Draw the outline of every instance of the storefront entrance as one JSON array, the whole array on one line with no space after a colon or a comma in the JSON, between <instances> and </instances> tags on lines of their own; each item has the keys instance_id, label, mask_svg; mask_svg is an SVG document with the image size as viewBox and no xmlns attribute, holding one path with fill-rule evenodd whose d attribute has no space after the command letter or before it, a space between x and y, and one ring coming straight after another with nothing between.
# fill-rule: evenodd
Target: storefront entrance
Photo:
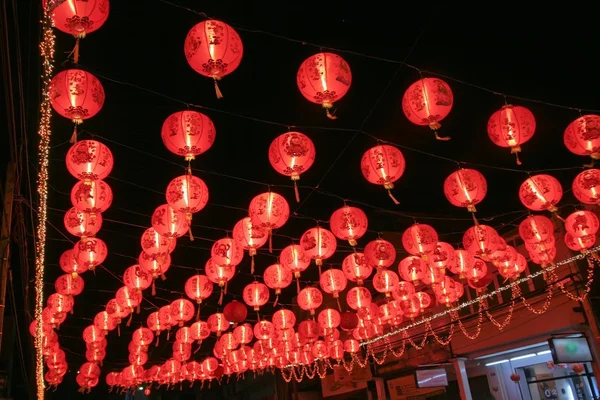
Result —
<instances>
[{"instance_id":1,"label":"storefront entrance","mask_svg":"<svg viewBox=\"0 0 600 400\"><path fill-rule=\"evenodd\" d=\"M595 400L591 386L591 382L592 374L586 368L586 372L580 375L573 372L569 365L558 365L548 362L522 367L517 369L517 373L522 377L527 378L520 380L519 385L523 399L536 400Z\"/></svg>"}]
</instances>

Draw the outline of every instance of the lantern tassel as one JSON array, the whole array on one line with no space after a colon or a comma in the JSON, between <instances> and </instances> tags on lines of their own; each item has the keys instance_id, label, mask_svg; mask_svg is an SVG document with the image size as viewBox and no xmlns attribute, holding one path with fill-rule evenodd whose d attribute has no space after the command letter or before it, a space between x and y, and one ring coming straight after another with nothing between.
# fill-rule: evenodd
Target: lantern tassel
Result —
<instances>
[{"instance_id":1,"label":"lantern tassel","mask_svg":"<svg viewBox=\"0 0 600 400\"><path fill-rule=\"evenodd\" d=\"M323 275L322 274L322 267L321 269L322 264L322 260L318 259L316 260L315 261L315 262L318 267L319 272L319 276Z\"/></svg>"},{"instance_id":2,"label":"lantern tassel","mask_svg":"<svg viewBox=\"0 0 600 400\"><path fill-rule=\"evenodd\" d=\"M165 281L166 280L166 276L163 274L165 273L161 273L160 278L161 276L161 280Z\"/></svg>"},{"instance_id":3,"label":"lantern tassel","mask_svg":"<svg viewBox=\"0 0 600 400\"><path fill-rule=\"evenodd\" d=\"M435 138L440 141L448 141L452 138L448 136L439 136L436 129L435 131L434 129Z\"/></svg>"},{"instance_id":4,"label":"lantern tassel","mask_svg":"<svg viewBox=\"0 0 600 400\"><path fill-rule=\"evenodd\" d=\"M127 323L126 324L127 328L128 327L130 326L132 321L133 313L130 313L130 315Z\"/></svg>"},{"instance_id":5,"label":"lantern tassel","mask_svg":"<svg viewBox=\"0 0 600 400\"><path fill-rule=\"evenodd\" d=\"M388 194L389 196L396 205L399 205L400 203L395 197L391 191L391 189L388 189Z\"/></svg>"},{"instance_id":6,"label":"lantern tassel","mask_svg":"<svg viewBox=\"0 0 600 400\"><path fill-rule=\"evenodd\" d=\"M217 78L215 76L214 81L214 83L215 91L217 99L222 99L223 97L223 95L219 87L217 82Z\"/></svg>"},{"instance_id":7,"label":"lantern tassel","mask_svg":"<svg viewBox=\"0 0 600 400\"><path fill-rule=\"evenodd\" d=\"M473 221L475 225L475 226L479 227L479 223L477 218L476 217L474 212L472 212L472 215Z\"/></svg>"},{"instance_id":8,"label":"lantern tassel","mask_svg":"<svg viewBox=\"0 0 600 400\"><path fill-rule=\"evenodd\" d=\"M70 143L73 144L77 143L77 125L75 122L71 138L70 139Z\"/></svg>"},{"instance_id":9,"label":"lantern tassel","mask_svg":"<svg viewBox=\"0 0 600 400\"><path fill-rule=\"evenodd\" d=\"M198 304L197 308L196 317L196 321L199 321L200 319L200 305Z\"/></svg>"},{"instance_id":10,"label":"lantern tassel","mask_svg":"<svg viewBox=\"0 0 600 400\"><path fill-rule=\"evenodd\" d=\"M342 312L342 310L340 302L339 297L336 297L336 299L339 311Z\"/></svg>"},{"instance_id":11,"label":"lantern tassel","mask_svg":"<svg viewBox=\"0 0 600 400\"><path fill-rule=\"evenodd\" d=\"M561 221L564 223L566 223L565 219L558 214L557 209L556 211L552 211L555 216Z\"/></svg>"},{"instance_id":12,"label":"lantern tassel","mask_svg":"<svg viewBox=\"0 0 600 400\"><path fill-rule=\"evenodd\" d=\"M156 340L157 338L155 345L155 347L158 347L159 345L159 340L160 338L159 331L156 336Z\"/></svg>"},{"instance_id":13,"label":"lantern tassel","mask_svg":"<svg viewBox=\"0 0 600 400\"><path fill-rule=\"evenodd\" d=\"M327 119L328 118L332 120L336 120L337 118L337 116L336 116L330 112L330 107L326 107L328 108L325 108L326 112Z\"/></svg>"},{"instance_id":14,"label":"lantern tassel","mask_svg":"<svg viewBox=\"0 0 600 400\"><path fill-rule=\"evenodd\" d=\"M118 338L119 337L121 336L120 327L121 324L119 322L117 325Z\"/></svg>"},{"instance_id":15,"label":"lantern tassel","mask_svg":"<svg viewBox=\"0 0 600 400\"><path fill-rule=\"evenodd\" d=\"M81 39L77 38L73 50L74 64L76 64L77 65L79 61L80 51L80 40Z\"/></svg>"},{"instance_id":16,"label":"lantern tassel","mask_svg":"<svg viewBox=\"0 0 600 400\"><path fill-rule=\"evenodd\" d=\"M194 237L192 231L192 226L190 222L189 226L188 231L190 241L194 241Z\"/></svg>"},{"instance_id":17,"label":"lantern tassel","mask_svg":"<svg viewBox=\"0 0 600 400\"><path fill-rule=\"evenodd\" d=\"M296 200L299 204L300 201L300 199L299 190L297 185L297 181L294 181L294 191Z\"/></svg>"},{"instance_id":18,"label":"lantern tassel","mask_svg":"<svg viewBox=\"0 0 600 400\"><path fill-rule=\"evenodd\" d=\"M520 161L519 154L518 152L515 152L516 162L516 164L520 166L521 164L522 166L522 162Z\"/></svg>"},{"instance_id":19,"label":"lantern tassel","mask_svg":"<svg viewBox=\"0 0 600 400\"><path fill-rule=\"evenodd\" d=\"M273 307L276 307L278 303L278 301L279 295L276 295L275 302L274 300Z\"/></svg>"},{"instance_id":20,"label":"lantern tassel","mask_svg":"<svg viewBox=\"0 0 600 400\"><path fill-rule=\"evenodd\" d=\"M300 283L298 278L296 279L297 293L301 292L300 291Z\"/></svg>"},{"instance_id":21,"label":"lantern tassel","mask_svg":"<svg viewBox=\"0 0 600 400\"><path fill-rule=\"evenodd\" d=\"M224 293L227 294L228 284L228 283L226 280L224 287Z\"/></svg>"},{"instance_id":22,"label":"lantern tassel","mask_svg":"<svg viewBox=\"0 0 600 400\"><path fill-rule=\"evenodd\" d=\"M268 228L269 245L269 253L271 253L273 252L272 241L272 232L271 228Z\"/></svg>"},{"instance_id":23,"label":"lantern tassel","mask_svg":"<svg viewBox=\"0 0 600 400\"><path fill-rule=\"evenodd\" d=\"M221 290L219 299L218 304L219 306L222 305L223 297L223 287Z\"/></svg>"},{"instance_id":24,"label":"lantern tassel","mask_svg":"<svg viewBox=\"0 0 600 400\"><path fill-rule=\"evenodd\" d=\"M254 274L255 268L255 263L254 256L251 256L251 274Z\"/></svg>"},{"instance_id":25,"label":"lantern tassel","mask_svg":"<svg viewBox=\"0 0 600 400\"><path fill-rule=\"evenodd\" d=\"M155 281L153 278L152 282L152 286L151 291L152 296L156 296L156 290Z\"/></svg>"},{"instance_id":26,"label":"lantern tassel","mask_svg":"<svg viewBox=\"0 0 600 400\"><path fill-rule=\"evenodd\" d=\"M201 347L201 340L198 344L198 346L194 352L195 355L200 349Z\"/></svg>"},{"instance_id":27,"label":"lantern tassel","mask_svg":"<svg viewBox=\"0 0 600 400\"><path fill-rule=\"evenodd\" d=\"M136 308L136 313L139 314L140 314L141 308L140 304L138 304Z\"/></svg>"},{"instance_id":28,"label":"lantern tassel","mask_svg":"<svg viewBox=\"0 0 600 400\"><path fill-rule=\"evenodd\" d=\"M167 329L167 336L166 340L169 341L170 335L170 329Z\"/></svg>"}]
</instances>

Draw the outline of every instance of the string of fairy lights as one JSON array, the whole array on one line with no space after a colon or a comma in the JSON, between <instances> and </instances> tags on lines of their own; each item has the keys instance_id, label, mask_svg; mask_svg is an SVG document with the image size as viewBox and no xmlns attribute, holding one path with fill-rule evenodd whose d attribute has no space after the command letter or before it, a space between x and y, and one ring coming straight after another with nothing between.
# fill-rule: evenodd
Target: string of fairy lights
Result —
<instances>
[{"instance_id":1,"label":"string of fairy lights","mask_svg":"<svg viewBox=\"0 0 600 400\"><path fill-rule=\"evenodd\" d=\"M47 1L43 10L42 27L42 40L40 44L40 52L42 60L42 72L40 114L40 121L38 129L39 142L38 149L38 160L37 189L39 197L37 208L38 222L36 236L35 279L35 302L34 315L37 322L35 342L36 355L35 372L36 376L37 396L38 400L43 400L45 396L43 346L42 313L44 302L44 275L45 263L48 184L48 172L50 149L52 108L50 98L50 88L54 67L55 37L51 15L51 8L54 1Z\"/></svg>"}]
</instances>

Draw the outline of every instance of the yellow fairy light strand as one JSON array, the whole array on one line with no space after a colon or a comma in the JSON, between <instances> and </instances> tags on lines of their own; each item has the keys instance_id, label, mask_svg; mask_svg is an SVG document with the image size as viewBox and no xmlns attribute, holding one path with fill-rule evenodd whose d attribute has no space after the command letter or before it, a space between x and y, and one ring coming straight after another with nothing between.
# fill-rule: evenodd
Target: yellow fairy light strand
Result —
<instances>
[{"instance_id":1,"label":"yellow fairy light strand","mask_svg":"<svg viewBox=\"0 0 600 400\"><path fill-rule=\"evenodd\" d=\"M38 203L38 217L35 268L35 307L34 314L37 324L35 341L36 355L36 372L37 400L43 400L45 395L44 370L44 362L42 350L43 337L42 324L43 296L45 259L47 209L48 183L48 172L51 131L50 122L52 111L49 91L53 72L55 45L55 38L50 10L52 2L48 1L43 12L42 26L43 36L40 45L40 51L42 59L42 97L40 107L40 121L38 131L39 138L38 153L38 183L37 188L39 196Z\"/></svg>"}]
</instances>

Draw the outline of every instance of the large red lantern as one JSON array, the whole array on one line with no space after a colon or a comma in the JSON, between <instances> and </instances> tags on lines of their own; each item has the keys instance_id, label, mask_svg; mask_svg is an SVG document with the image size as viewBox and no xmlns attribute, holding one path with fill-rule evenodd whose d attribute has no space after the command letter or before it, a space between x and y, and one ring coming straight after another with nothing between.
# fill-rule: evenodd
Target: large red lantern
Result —
<instances>
[{"instance_id":1,"label":"large red lantern","mask_svg":"<svg viewBox=\"0 0 600 400\"><path fill-rule=\"evenodd\" d=\"M459 207L466 207L469 212L476 212L475 205L481 202L487 193L487 183L484 177L479 171L472 169L463 169L461 168L447 177L444 183L444 193L449 202L453 205Z\"/></svg>"},{"instance_id":2,"label":"large red lantern","mask_svg":"<svg viewBox=\"0 0 600 400\"><path fill-rule=\"evenodd\" d=\"M269 160L273 168L282 175L290 176L294 184L295 196L298 203L300 201L297 182L300 178L300 175L308 170L315 160L315 148L313 142L305 135L299 132L287 132L274 139L269 148Z\"/></svg>"},{"instance_id":3,"label":"large red lantern","mask_svg":"<svg viewBox=\"0 0 600 400\"><path fill-rule=\"evenodd\" d=\"M84 121L96 115L102 108L105 98L104 90L100 82L95 76L88 72L78 69L69 69L58 73L51 81L49 94L52 106L55 111L62 116L71 120L75 125L75 129L71 138L71 143L75 143L76 139L76 126Z\"/></svg>"},{"instance_id":4,"label":"large red lantern","mask_svg":"<svg viewBox=\"0 0 600 400\"><path fill-rule=\"evenodd\" d=\"M525 243L535 243L544 242L554 235L554 227L551 220L543 215L532 215L534 216L529 216L522 221L519 226L519 234Z\"/></svg>"},{"instance_id":5,"label":"large red lantern","mask_svg":"<svg viewBox=\"0 0 600 400\"><path fill-rule=\"evenodd\" d=\"M600 159L600 116L591 114L579 117L568 126L564 133L564 142L567 148L573 153L579 155L586 155L596 159Z\"/></svg>"},{"instance_id":6,"label":"large red lantern","mask_svg":"<svg viewBox=\"0 0 600 400\"><path fill-rule=\"evenodd\" d=\"M152 226L157 233L168 238L175 238L183 236L189 230L189 224L188 220L183 212L177 211L167 204L164 204L156 208L151 218Z\"/></svg>"},{"instance_id":7,"label":"large red lantern","mask_svg":"<svg viewBox=\"0 0 600 400\"><path fill-rule=\"evenodd\" d=\"M374 184L381 185L387 190L390 197L396 205L399 203L390 191L394 188L394 182L398 180L403 174L405 169L405 160L400 150L393 146L389 145L378 145L365 152L361 160L361 170L365 178L370 182Z\"/></svg>"},{"instance_id":8,"label":"large red lantern","mask_svg":"<svg viewBox=\"0 0 600 400\"><path fill-rule=\"evenodd\" d=\"M565 230L574 237L582 237L596 234L600 226L600 222L597 216L593 212L585 210L581 210L571 213L565 220Z\"/></svg>"},{"instance_id":9,"label":"large red lantern","mask_svg":"<svg viewBox=\"0 0 600 400\"><path fill-rule=\"evenodd\" d=\"M362 285L364 280L368 278L372 274L373 267L368 263L364 254L359 252L355 252L346 256L342 264L342 270L347 279L353 282L360 286Z\"/></svg>"},{"instance_id":10,"label":"large red lantern","mask_svg":"<svg viewBox=\"0 0 600 400\"><path fill-rule=\"evenodd\" d=\"M261 306L265 305L269 299L269 289L265 284L257 282L253 282L245 287L242 293L243 298L245 303L254 308L255 312L259 310Z\"/></svg>"},{"instance_id":11,"label":"large red lantern","mask_svg":"<svg viewBox=\"0 0 600 400\"><path fill-rule=\"evenodd\" d=\"M402 244L406 251L412 255L419 256L426 258L435 251L438 240L438 235L434 228L429 225L416 223L404 231L402 238Z\"/></svg>"},{"instance_id":12,"label":"large red lantern","mask_svg":"<svg viewBox=\"0 0 600 400\"><path fill-rule=\"evenodd\" d=\"M519 197L523 205L529 209L535 211L540 211L547 210L551 212L556 212L557 210L556 204L559 202L563 194L562 186L557 179L549 175L544 174L540 174L531 177L524 181L519 190Z\"/></svg>"},{"instance_id":13,"label":"large red lantern","mask_svg":"<svg viewBox=\"0 0 600 400\"><path fill-rule=\"evenodd\" d=\"M351 246L357 246L357 240L366 233L368 226L368 220L366 214L360 208L344 205L343 207L337 210L331 215L330 222L330 227L333 234L338 238L342 240L347 240Z\"/></svg>"},{"instance_id":14,"label":"large red lantern","mask_svg":"<svg viewBox=\"0 0 600 400\"><path fill-rule=\"evenodd\" d=\"M67 1L56 1L50 6L55 6L50 10L52 19L56 28L65 33L73 35L76 38L83 38L88 34L95 31L101 27L108 18L109 10L109 0L69 0ZM46 7L47 0L43 0L43 7Z\"/></svg>"},{"instance_id":15,"label":"large red lantern","mask_svg":"<svg viewBox=\"0 0 600 400\"><path fill-rule=\"evenodd\" d=\"M251 259L251 273L254 274L254 257L257 253L257 249L263 246L268 239L267 233L259 226L253 224L250 217L246 217L236 223L233 230L233 237L236 242L243 247L244 250L247 250Z\"/></svg>"},{"instance_id":16,"label":"large red lantern","mask_svg":"<svg viewBox=\"0 0 600 400\"><path fill-rule=\"evenodd\" d=\"M266 230L269 237L269 251L272 252L272 230L279 228L285 224L288 220L290 211L289 206L284 197L276 193L270 191L261 194L253 198L249 207L249 214L253 224Z\"/></svg>"},{"instance_id":17,"label":"large red lantern","mask_svg":"<svg viewBox=\"0 0 600 400\"><path fill-rule=\"evenodd\" d=\"M73 235L79 237L88 237L95 236L102 226L102 219L101 214L91 214L80 211L73 207L65 213L64 222L66 230Z\"/></svg>"},{"instance_id":18,"label":"large red lantern","mask_svg":"<svg viewBox=\"0 0 600 400\"><path fill-rule=\"evenodd\" d=\"M574 180L572 186L574 196L581 202L585 204L598 204L600 201L600 169L587 169L577 175Z\"/></svg>"},{"instance_id":19,"label":"large red lantern","mask_svg":"<svg viewBox=\"0 0 600 400\"><path fill-rule=\"evenodd\" d=\"M437 134L437 130L442 126L438 123L445 118L451 111L453 104L453 94L448 84L439 78L423 78L413 83L406 91L402 100L402 108L407 118L413 123L420 126L429 126L435 133L436 140L449 140L449 137L441 137Z\"/></svg>"},{"instance_id":20,"label":"large red lantern","mask_svg":"<svg viewBox=\"0 0 600 400\"><path fill-rule=\"evenodd\" d=\"M346 94L350 87L352 79L350 67L342 57L332 53L322 52L324 53L318 53L306 59L301 65L297 74L297 84L300 91L305 98L310 101L317 104L321 104L326 111L326 115L331 119L338 118L331 114L330 110L335 102L339 100Z\"/></svg>"},{"instance_id":21,"label":"large red lantern","mask_svg":"<svg viewBox=\"0 0 600 400\"><path fill-rule=\"evenodd\" d=\"M487 127L487 131L490 138L497 146L510 148L512 154L515 154L517 164L521 165L518 154L521 150L520 145L528 141L534 135L536 127L536 121L531 111L524 107L520 106L505 105L493 114L488 121Z\"/></svg>"},{"instance_id":22,"label":"large red lantern","mask_svg":"<svg viewBox=\"0 0 600 400\"><path fill-rule=\"evenodd\" d=\"M207 20L199 23L190 30L186 37L184 45L184 51L186 59L191 67L198 73L214 80L216 94L219 99L223 97L218 86L217 81L234 71L239 65L242 59L243 53L243 44L237 32L230 26L223 22L215 20Z\"/></svg>"},{"instance_id":23,"label":"large red lantern","mask_svg":"<svg viewBox=\"0 0 600 400\"><path fill-rule=\"evenodd\" d=\"M329 258L334 254L337 247L336 239L332 232L326 229L317 226L306 231L302 236L300 240L300 244L304 253L309 257L314 260L319 269L319 274L321 274L321 265L323 264L323 260Z\"/></svg>"},{"instance_id":24,"label":"large red lantern","mask_svg":"<svg viewBox=\"0 0 600 400\"><path fill-rule=\"evenodd\" d=\"M96 180L92 181L80 181L76 183L71 191L71 201L73 206L79 211L87 213L91 216L101 213L107 210L112 203L113 198L113 194L110 186L101 180Z\"/></svg>"},{"instance_id":25,"label":"large red lantern","mask_svg":"<svg viewBox=\"0 0 600 400\"><path fill-rule=\"evenodd\" d=\"M210 148L214 142L216 134L216 130L212 120L205 115L195 111L181 111L172 114L164 121L161 132L161 137L168 150L177 155L184 157L186 161L190 161Z\"/></svg>"},{"instance_id":26,"label":"large red lantern","mask_svg":"<svg viewBox=\"0 0 600 400\"><path fill-rule=\"evenodd\" d=\"M67 153L66 160L67 169L71 175L80 180L100 180L106 178L112 170L114 162L113 156L109 148L100 142L93 140L82 140L72 146Z\"/></svg>"}]
</instances>

